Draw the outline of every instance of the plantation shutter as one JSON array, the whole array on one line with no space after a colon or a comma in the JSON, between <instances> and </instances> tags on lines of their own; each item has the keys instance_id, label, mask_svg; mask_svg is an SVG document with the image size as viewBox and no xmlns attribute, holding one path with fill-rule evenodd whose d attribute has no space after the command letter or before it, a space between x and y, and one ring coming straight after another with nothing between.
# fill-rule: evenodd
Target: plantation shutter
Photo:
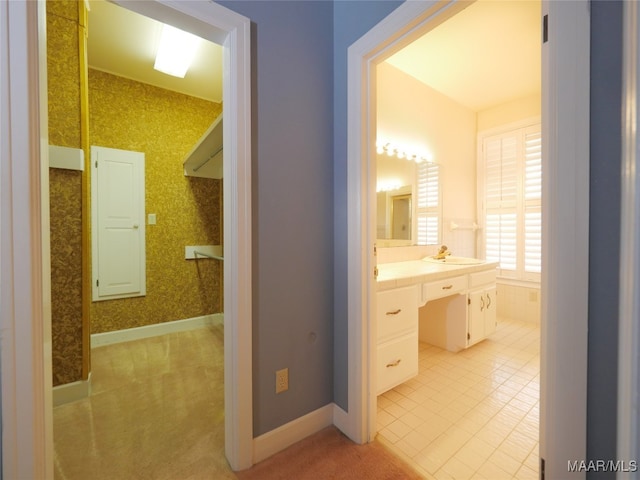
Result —
<instances>
[{"instance_id":1,"label":"plantation shutter","mask_svg":"<svg viewBox=\"0 0 640 480\"><path fill-rule=\"evenodd\" d=\"M517 266L517 207L518 173L517 163L518 155L518 139L516 134L504 134L485 139L484 147L485 179L485 205L486 211L485 224L486 260L500 262L501 275L514 276Z\"/></svg>"},{"instance_id":2,"label":"plantation shutter","mask_svg":"<svg viewBox=\"0 0 640 480\"><path fill-rule=\"evenodd\" d=\"M423 162L418 164L417 171L417 241L419 245L439 244L440 214L439 168L438 164Z\"/></svg>"},{"instance_id":3,"label":"plantation shutter","mask_svg":"<svg viewBox=\"0 0 640 480\"><path fill-rule=\"evenodd\" d=\"M542 215L541 211L542 163L542 140L540 128L537 126L528 128L524 134L525 151L524 200L524 270L526 274L535 273L539 275L541 271ZM526 279L531 279L530 275L525 275Z\"/></svg>"},{"instance_id":4,"label":"plantation shutter","mask_svg":"<svg viewBox=\"0 0 640 480\"><path fill-rule=\"evenodd\" d=\"M541 197L542 162L540 124L486 137L482 140L482 167L484 174L484 197L480 199L484 207L484 226L485 258L489 261L499 262L500 276L517 279L539 281L541 269L541 232L542 228Z\"/></svg>"}]
</instances>

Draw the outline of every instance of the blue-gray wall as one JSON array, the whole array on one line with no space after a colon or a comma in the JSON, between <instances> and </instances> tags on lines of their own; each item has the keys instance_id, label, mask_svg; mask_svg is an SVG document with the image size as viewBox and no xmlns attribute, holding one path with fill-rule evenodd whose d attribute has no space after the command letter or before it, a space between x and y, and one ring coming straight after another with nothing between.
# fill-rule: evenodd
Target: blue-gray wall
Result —
<instances>
[{"instance_id":1,"label":"blue-gray wall","mask_svg":"<svg viewBox=\"0 0 640 480\"><path fill-rule=\"evenodd\" d=\"M619 255L621 160L621 117L622 21L622 3L615 1L594 1L591 5L591 51L590 212L590 241L588 369L587 412L587 455L589 459L616 459L616 442L618 323L618 299L619 273L617 263ZM589 472L588 478L614 478L614 474L610 472Z\"/></svg>"},{"instance_id":2,"label":"blue-gray wall","mask_svg":"<svg viewBox=\"0 0 640 480\"><path fill-rule=\"evenodd\" d=\"M253 337L254 437L334 401L347 409L346 172L346 95L347 87L346 54L348 47L401 3L394 1L222 1L218 3L247 17L252 21L253 119L253 235ZM290 390L277 396L274 392L274 371L289 367Z\"/></svg>"},{"instance_id":3,"label":"blue-gray wall","mask_svg":"<svg viewBox=\"0 0 640 480\"><path fill-rule=\"evenodd\" d=\"M260 435L325 405L333 401L333 98L333 3L322 1L224 1L219 3L249 18L252 22L253 212L253 367L254 436ZM289 368L289 391L275 395L275 370Z\"/></svg>"}]
</instances>

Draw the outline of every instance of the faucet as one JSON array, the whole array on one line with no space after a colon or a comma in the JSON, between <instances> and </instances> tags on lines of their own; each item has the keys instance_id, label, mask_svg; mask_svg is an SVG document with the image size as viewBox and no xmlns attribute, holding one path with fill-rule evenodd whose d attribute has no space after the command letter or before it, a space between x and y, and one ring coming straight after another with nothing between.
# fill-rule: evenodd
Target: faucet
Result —
<instances>
[{"instance_id":1,"label":"faucet","mask_svg":"<svg viewBox=\"0 0 640 480\"><path fill-rule=\"evenodd\" d=\"M439 250L437 254L432 257L435 259L440 260L444 260L446 256L451 255L451 253L446 245L442 245Z\"/></svg>"}]
</instances>

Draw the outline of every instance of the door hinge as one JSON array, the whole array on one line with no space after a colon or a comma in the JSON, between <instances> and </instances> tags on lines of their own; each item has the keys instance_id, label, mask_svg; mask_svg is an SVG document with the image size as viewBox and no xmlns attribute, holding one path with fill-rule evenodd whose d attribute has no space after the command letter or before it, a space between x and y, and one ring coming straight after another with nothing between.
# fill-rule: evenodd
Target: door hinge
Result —
<instances>
[{"instance_id":1,"label":"door hinge","mask_svg":"<svg viewBox=\"0 0 640 480\"><path fill-rule=\"evenodd\" d=\"M543 26L542 30L543 36L543 43L546 43L548 40L548 14L543 16Z\"/></svg>"},{"instance_id":2,"label":"door hinge","mask_svg":"<svg viewBox=\"0 0 640 480\"><path fill-rule=\"evenodd\" d=\"M471 299L469 298L467 299L468 305L471 305Z\"/></svg>"},{"instance_id":3,"label":"door hinge","mask_svg":"<svg viewBox=\"0 0 640 480\"><path fill-rule=\"evenodd\" d=\"M469 331L467 334L467 340L470 340L471 337Z\"/></svg>"},{"instance_id":4,"label":"door hinge","mask_svg":"<svg viewBox=\"0 0 640 480\"><path fill-rule=\"evenodd\" d=\"M374 244L373 249L373 253L374 257L377 256L377 244Z\"/></svg>"},{"instance_id":5,"label":"door hinge","mask_svg":"<svg viewBox=\"0 0 640 480\"><path fill-rule=\"evenodd\" d=\"M98 168L98 162L96 159L95 164L95 168Z\"/></svg>"},{"instance_id":6,"label":"door hinge","mask_svg":"<svg viewBox=\"0 0 640 480\"><path fill-rule=\"evenodd\" d=\"M544 458L540 458L540 480L545 480L545 460Z\"/></svg>"},{"instance_id":7,"label":"door hinge","mask_svg":"<svg viewBox=\"0 0 640 480\"><path fill-rule=\"evenodd\" d=\"M99 279L97 279L96 282L96 286L99 287Z\"/></svg>"},{"instance_id":8,"label":"door hinge","mask_svg":"<svg viewBox=\"0 0 640 480\"><path fill-rule=\"evenodd\" d=\"M376 278L377 279L379 271L377 266L375 266L374 269L374 278Z\"/></svg>"}]
</instances>

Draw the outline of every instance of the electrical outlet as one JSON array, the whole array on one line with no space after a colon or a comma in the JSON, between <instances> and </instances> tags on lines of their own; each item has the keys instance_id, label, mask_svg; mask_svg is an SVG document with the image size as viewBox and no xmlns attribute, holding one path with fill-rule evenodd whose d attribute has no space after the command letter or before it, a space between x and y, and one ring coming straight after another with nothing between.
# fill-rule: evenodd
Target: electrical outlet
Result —
<instances>
[{"instance_id":1,"label":"electrical outlet","mask_svg":"<svg viewBox=\"0 0 640 480\"><path fill-rule=\"evenodd\" d=\"M288 368L284 368L275 372L275 390L276 394L283 392L288 390Z\"/></svg>"}]
</instances>

